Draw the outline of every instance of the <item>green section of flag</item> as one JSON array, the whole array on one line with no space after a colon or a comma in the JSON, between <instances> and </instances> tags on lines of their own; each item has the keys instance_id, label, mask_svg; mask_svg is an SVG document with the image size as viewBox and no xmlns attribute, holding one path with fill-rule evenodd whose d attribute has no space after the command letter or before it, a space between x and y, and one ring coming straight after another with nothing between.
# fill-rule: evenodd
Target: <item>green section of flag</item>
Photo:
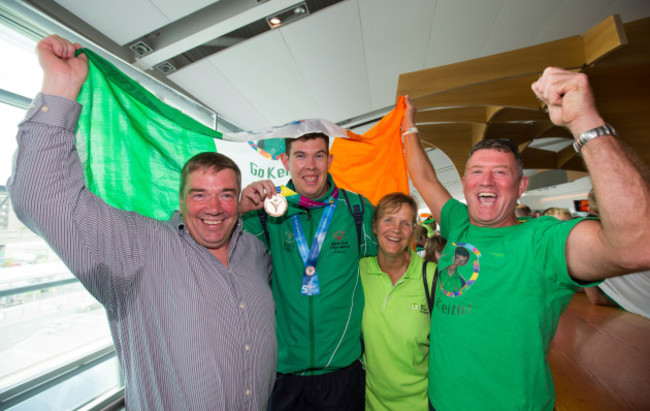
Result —
<instances>
[{"instance_id":1,"label":"green section of flag","mask_svg":"<svg viewBox=\"0 0 650 411\"><path fill-rule=\"evenodd\" d=\"M176 109L165 104L139 84L120 71L113 65L90 50L83 49L89 60L89 75L77 99L83 106L77 133L77 147L84 166L85 177L88 188L113 206L159 219L167 219L178 206L180 178L180 172L185 161L199 152L216 150L214 139L221 138L222 134L200 123Z\"/></svg>"}]
</instances>

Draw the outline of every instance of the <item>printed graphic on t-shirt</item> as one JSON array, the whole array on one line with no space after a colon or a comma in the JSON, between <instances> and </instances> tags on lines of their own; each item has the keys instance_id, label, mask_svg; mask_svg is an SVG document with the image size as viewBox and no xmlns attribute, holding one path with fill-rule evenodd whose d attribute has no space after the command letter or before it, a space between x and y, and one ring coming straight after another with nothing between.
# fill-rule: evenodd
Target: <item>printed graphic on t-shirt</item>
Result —
<instances>
[{"instance_id":1,"label":"printed graphic on t-shirt","mask_svg":"<svg viewBox=\"0 0 650 411\"><path fill-rule=\"evenodd\" d=\"M440 291L449 297L457 297L468 291L477 279L479 274L479 260L481 253L472 245L468 243L453 243L453 242L445 248L441 257L438 274L438 279L440 287Z\"/></svg>"}]
</instances>

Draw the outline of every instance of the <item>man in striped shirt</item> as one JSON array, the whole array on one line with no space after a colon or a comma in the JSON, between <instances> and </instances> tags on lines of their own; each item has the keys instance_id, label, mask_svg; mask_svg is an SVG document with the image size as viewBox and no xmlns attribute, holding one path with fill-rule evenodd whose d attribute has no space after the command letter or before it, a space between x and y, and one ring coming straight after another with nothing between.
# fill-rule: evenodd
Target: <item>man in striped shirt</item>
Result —
<instances>
[{"instance_id":1,"label":"man in striped shirt","mask_svg":"<svg viewBox=\"0 0 650 411\"><path fill-rule=\"evenodd\" d=\"M155 409L264 410L275 381L277 354L273 297L269 286L271 262L263 244L253 236L243 231L238 211L241 176L236 163L219 153L202 153L192 158L184 167L181 178L180 208L167 223L111 207L84 187L81 164L74 143L75 131L81 107L75 100L88 72L88 63L84 54L74 55L79 46L57 36L50 36L40 42L37 48L44 75L42 90L32 104L19 128L18 147L8 188L15 212L25 225L44 238L93 296L105 306L117 354L125 378L125 401L128 409Z\"/></svg>"}]
</instances>

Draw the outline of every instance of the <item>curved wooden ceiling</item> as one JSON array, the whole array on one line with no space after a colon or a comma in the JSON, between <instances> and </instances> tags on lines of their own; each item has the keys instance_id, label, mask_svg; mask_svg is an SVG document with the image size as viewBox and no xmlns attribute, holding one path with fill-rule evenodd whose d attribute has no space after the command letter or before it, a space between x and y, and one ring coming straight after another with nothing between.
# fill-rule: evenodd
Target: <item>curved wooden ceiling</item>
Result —
<instances>
[{"instance_id":1,"label":"curved wooden ceiling","mask_svg":"<svg viewBox=\"0 0 650 411\"><path fill-rule=\"evenodd\" d=\"M585 72L589 77L601 115L617 129L621 139L627 142L646 163L650 163L650 18L623 24L618 16L612 16L580 35L492 56L399 75L397 95L409 95L418 109L416 120L422 140L434 145L446 153L462 177L469 150L474 143L487 138L509 137L519 145L525 169L558 169L570 171L573 178L586 175L584 165L571 145L557 152L529 147L533 140L548 137L572 138L566 129L555 127L529 87L547 66L554 66Z\"/></svg>"}]
</instances>

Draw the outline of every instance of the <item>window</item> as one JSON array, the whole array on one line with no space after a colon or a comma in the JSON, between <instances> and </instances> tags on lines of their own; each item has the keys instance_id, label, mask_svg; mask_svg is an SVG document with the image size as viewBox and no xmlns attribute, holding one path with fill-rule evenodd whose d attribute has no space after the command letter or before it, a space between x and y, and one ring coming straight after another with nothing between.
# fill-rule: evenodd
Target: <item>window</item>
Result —
<instances>
[{"instance_id":1,"label":"window","mask_svg":"<svg viewBox=\"0 0 650 411\"><path fill-rule=\"evenodd\" d=\"M34 50L36 42L0 24L0 46L4 60L0 67L0 134L3 148L0 152L0 336L0 409L76 409L103 395L120 389L123 385L104 310L100 304L89 294L51 250L44 241L24 227L13 213L5 184L11 172L12 157L16 147L15 137L18 124L24 116L26 106L39 90L42 76Z\"/></svg>"}]
</instances>

